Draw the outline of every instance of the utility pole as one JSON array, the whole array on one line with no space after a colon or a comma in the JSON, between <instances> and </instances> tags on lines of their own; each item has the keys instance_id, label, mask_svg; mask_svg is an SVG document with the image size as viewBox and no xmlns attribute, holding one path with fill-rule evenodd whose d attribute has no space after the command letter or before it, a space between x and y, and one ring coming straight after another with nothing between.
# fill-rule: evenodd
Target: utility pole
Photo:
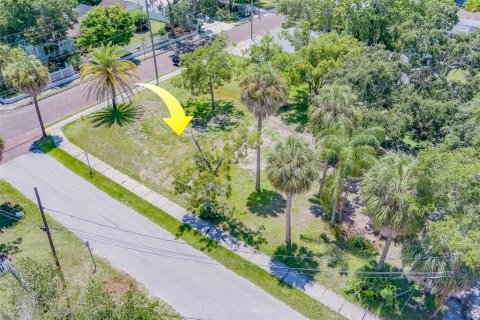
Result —
<instances>
[{"instance_id":1,"label":"utility pole","mask_svg":"<svg viewBox=\"0 0 480 320\"><path fill-rule=\"evenodd\" d=\"M250 5L250 18L251 34L251 38L253 42L253 0L251 0Z\"/></svg>"},{"instance_id":2,"label":"utility pole","mask_svg":"<svg viewBox=\"0 0 480 320\"><path fill-rule=\"evenodd\" d=\"M148 5L147 0L145 0L145 8L147 15L149 30L151 42L153 57L155 70L156 78L156 84L158 85L159 78L158 71L157 63L156 59L156 55L154 45L153 34L151 24L150 17L148 9Z\"/></svg>"},{"instance_id":3,"label":"utility pole","mask_svg":"<svg viewBox=\"0 0 480 320\"><path fill-rule=\"evenodd\" d=\"M51 235L46 217L43 208L38 191L36 187L34 187L34 189L37 201L42 218L44 226L42 229L46 232L50 246L57 268L58 269L65 288L66 288L66 284L61 267Z\"/></svg>"}]
</instances>

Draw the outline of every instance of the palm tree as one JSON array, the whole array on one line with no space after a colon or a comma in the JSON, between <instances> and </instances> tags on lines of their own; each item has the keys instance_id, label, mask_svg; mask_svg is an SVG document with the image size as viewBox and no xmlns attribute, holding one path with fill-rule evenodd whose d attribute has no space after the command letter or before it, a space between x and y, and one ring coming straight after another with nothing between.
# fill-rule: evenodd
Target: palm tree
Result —
<instances>
[{"instance_id":1,"label":"palm tree","mask_svg":"<svg viewBox=\"0 0 480 320\"><path fill-rule=\"evenodd\" d=\"M253 71L243 78L239 83L242 88L241 95L241 100L247 105L249 110L257 119L257 134L258 132L256 167L256 181L255 188L258 193L260 190L260 163L262 122L277 111L280 106L286 102L288 95L288 87L285 81L270 67L257 67Z\"/></svg>"},{"instance_id":2,"label":"palm tree","mask_svg":"<svg viewBox=\"0 0 480 320\"><path fill-rule=\"evenodd\" d=\"M396 237L413 234L423 226L424 219L416 214L419 210L414 210L410 204L414 202L412 200L417 194L416 185L416 178L414 169L416 162L415 157L400 153L390 153L379 160L367 173L362 181L361 190L361 197L365 206L366 213L371 219L375 228L380 231L380 234L385 237L385 245L376 268L378 272L383 269L386 257L391 244Z\"/></svg>"},{"instance_id":3,"label":"palm tree","mask_svg":"<svg viewBox=\"0 0 480 320\"><path fill-rule=\"evenodd\" d=\"M309 124L313 133L316 135L322 131L327 129L340 120L343 119L347 120L353 124L359 121L360 117L357 106L359 105L357 97L349 86L343 85L334 84L330 85L326 85L320 89L319 93L311 99L308 111Z\"/></svg>"},{"instance_id":4,"label":"palm tree","mask_svg":"<svg viewBox=\"0 0 480 320\"><path fill-rule=\"evenodd\" d=\"M266 169L267 175L273 187L287 195L286 216L286 242L287 246L291 246L291 207L293 195L308 191L312 183L317 176L317 158L313 150L304 142L295 136L289 136L285 142L281 143L276 146L273 153L269 156Z\"/></svg>"},{"instance_id":5,"label":"palm tree","mask_svg":"<svg viewBox=\"0 0 480 320\"><path fill-rule=\"evenodd\" d=\"M88 96L94 98L99 102L107 99L111 99L113 111L118 111L116 95L124 93L132 93L134 81L137 78L135 74L138 70L135 64L128 60L122 60L123 51L118 46L108 45L103 45L91 51L89 62L81 65L81 80L87 79L89 84L88 91Z\"/></svg>"},{"instance_id":6,"label":"palm tree","mask_svg":"<svg viewBox=\"0 0 480 320\"><path fill-rule=\"evenodd\" d=\"M47 136L43 121L38 104L37 97L47 85L49 82L49 76L48 69L44 66L42 62L33 56L22 56L14 62L8 65L5 71L5 75L16 89L32 97L42 132L43 137Z\"/></svg>"},{"instance_id":7,"label":"palm tree","mask_svg":"<svg viewBox=\"0 0 480 320\"><path fill-rule=\"evenodd\" d=\"M341 218L345 201L348 195L349 178L359 176L362 171L368 168L376 161L377 149L380 145L383 138L383 129L376 127L354 129L347 120L341 120L319 136L318 141L321 147L321 155L327 165L329 161L334 163L334 172L330 178L327 190L323 190L324 186L322 182L319 191L322 195L322 200L326 203L331 204L332 211L331 222L334 223L338 205L340 201L339 213Z\"/></svg>"}]
</instances>

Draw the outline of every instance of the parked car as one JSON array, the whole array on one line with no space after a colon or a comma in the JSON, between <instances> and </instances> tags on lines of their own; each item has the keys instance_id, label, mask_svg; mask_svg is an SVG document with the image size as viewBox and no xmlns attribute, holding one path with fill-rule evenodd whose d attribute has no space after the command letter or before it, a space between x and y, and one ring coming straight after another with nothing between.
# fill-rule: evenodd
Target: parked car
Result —
<instances>
[{"instance_id":1,"label":"parked car","mask_svg":"<svg viewBox=\"0 0 480 320\"><path fill-rule=\"evenodd\" d=\"M178 66L180 61L180 56L181 52L180 51L176 51L172 57L172 61L175 66Z\"/></svg>"}]
</instances>

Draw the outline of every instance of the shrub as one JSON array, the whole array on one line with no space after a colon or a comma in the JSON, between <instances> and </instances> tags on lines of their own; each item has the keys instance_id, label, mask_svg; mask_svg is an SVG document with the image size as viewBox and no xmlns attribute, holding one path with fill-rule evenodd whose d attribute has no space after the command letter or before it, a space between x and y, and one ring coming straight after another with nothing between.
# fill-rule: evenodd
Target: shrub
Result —
<instances>
[{"instance_id":1,"label":"shrub","mask_svg":"<svg viewBox=\"0 0 480 320\"><path fill-rule=\"evenodd\" d=\"M467 11L474 12L480 12L480 0L467 0L464 6Z\"/></svg>"},{"instance_id":2,"label":"shrub","mask_svg":"<svg viewBox=\"0 0 480 320\"><path fill-rule=\"evenodd\" d=\"M221 21L230 21L232 18L230 11L227 9L223 9L221 8L217 10L216 15L217 19Z\"/></svg>"},{"instance_id":3,"label":"shrub","mask_svg":"<svg viewBox=\"0 0 480 320\"><path fill-rule=\"evenodd\" d=\"M397 287L392 281L384 278L357 278L350 282L350 285L346 292L351 295L359 302L363 305L368 306L373 311L380 314L384 312L390 313L394 310L398 309L399 300L397 296Z\"/></svg>"},{"instance_id":4,"label":"shrub","mask_svg":"<svg viewBox=\"0 0 480 320\"><path fill-rule=\"evenodd\" d=\"M374 255L376 252L374 244L369 240L362 236L358 235L357 236L351 237L348 240L349 245L352 247L352 251L355 253L367 256Z\"/></svg>"},{"instance_id":5,"label":"shrub","mask_svg":"<svg viewBox=\"0 0 480 320\"><path fill-rule=\"evenodd\" d=\"M146 13L142 10L135 10L130 12L130 15L133 21L133 23L136 29L136 32L143 32L147 30L148 30L148 18Z\"/></svg>"}]
</instances>

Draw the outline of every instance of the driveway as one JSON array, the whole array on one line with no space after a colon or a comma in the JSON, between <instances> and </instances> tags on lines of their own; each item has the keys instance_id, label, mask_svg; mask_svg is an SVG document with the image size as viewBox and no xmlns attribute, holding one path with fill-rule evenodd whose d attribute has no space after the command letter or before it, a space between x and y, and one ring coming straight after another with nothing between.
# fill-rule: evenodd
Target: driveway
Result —
<instances>
[{"instance_id":1,"label":"driveway","mask_svg":"<svg viewBox=\"0 0 480 320\"><path fill-rule=\"evenodd\" d=\"M118 202L69 170L48 155L36 154L23 155L0 166L0 177L6 180L35 202L33 187L38 187L43 204L49 214L84 241L88 240L95 254L107 259L115 266L133 276L154 295L168 303L183 316L198 319L273 319L304 319L301 315L250 282L234 273L199 251L179 240L146 218ZM63 232L58 230L53 230L54 241L56 232ZM85 220L80 220L70 216L78 217ZM128 233L122 230L134 231Z\"/></svg>"}]
</instances>

